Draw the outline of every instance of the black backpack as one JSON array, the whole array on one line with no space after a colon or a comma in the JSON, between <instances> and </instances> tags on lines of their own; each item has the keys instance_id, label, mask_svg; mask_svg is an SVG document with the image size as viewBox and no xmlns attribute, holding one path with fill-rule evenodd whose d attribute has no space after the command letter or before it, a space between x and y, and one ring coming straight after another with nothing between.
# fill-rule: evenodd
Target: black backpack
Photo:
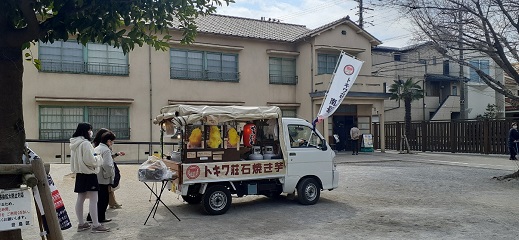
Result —
<instances>
[{"instance_id":1,"label":"black backpack","mask_svg":"<svg viewBox=\"0 0 519 240\"><path fill-rule=\"evenodd\" d=\"M116 163L114 161L114 167L115 173L114 180L113 184L110 185L114 188L116 188L118 186L121 178L120 171Z\"/></svg>"}]
</instances>

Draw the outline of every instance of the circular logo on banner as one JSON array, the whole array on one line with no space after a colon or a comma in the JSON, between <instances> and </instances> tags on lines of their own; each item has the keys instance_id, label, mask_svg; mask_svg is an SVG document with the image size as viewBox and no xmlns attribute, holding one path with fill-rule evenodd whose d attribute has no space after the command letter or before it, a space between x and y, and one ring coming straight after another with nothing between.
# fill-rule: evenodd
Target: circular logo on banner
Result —
<instances>
[{"instance_id":1,"label":"circular logo on banner","mask_svg":"<svg viewBox=\"0 0 519 240\"><path fill-rule=\"evenodd\" d=\"M196 165L190 165L186 170L186 175L188 179L195 179L199 177L200 173L200 168Z\"/></svg>"},{"instance_id":2,"label":"circular logo on banner","mask_svg":"<svg viewBox=\"0 0 519 240\"><path fill-rule=\"evenodd\" d=\"M355 70L353 66L351 65L347 65L343 68L345 69L343 70L346 75L351 75L353 74Z\"/></svg>"}]
</instances>

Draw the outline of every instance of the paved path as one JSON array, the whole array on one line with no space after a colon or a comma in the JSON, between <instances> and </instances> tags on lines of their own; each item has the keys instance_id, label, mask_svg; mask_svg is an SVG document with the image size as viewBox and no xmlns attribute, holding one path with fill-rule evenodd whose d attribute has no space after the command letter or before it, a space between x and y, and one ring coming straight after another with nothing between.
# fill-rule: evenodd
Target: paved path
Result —
<instances>
[{"instance_id":1,"label":"paved path","mask_svg":"<svg viewBox=\"0 0 519 240\"><path fill-rule=\"evenodd\" d=\"M77 221L74 207L77 196L73 191L74 182L68 164L52 164L51 173L64 201L74 227L63 232L64 239L120 240L171 239L343 239L347 236L354 239L516 239L517 218L513 213L519 211L514 201L517 197L517 181L502 182L491 180L492 177L511 173L518 168L515 161L509 161L506 155L453 154L449 153L430 153L400 154L396 151L376 152L352 156L350 151L337 153L336 160L340 174L340 187L332 192L324 191L320 203L313 206L303 206L290 199L273 200L260 196L250 196L243 198L233 198L232 209L226 214L218 216L208 216L200 213L199 206L191 206L185 203L175 193L165 192L162 199L183 221L178 221L160 204L156 218L151 218L147 225L142 225L154 202L149 190L136 177L138 164L120 164L123 181L122 187L116 193L118 199L123 205L122 209L108 209L107 216L115 220L106 225L112 228L111 233L95 234L88 232L76 232ZM24 239L38 239L39 232L37 226L22 230ZM437 164L467 166L463 168L448 167ZM502 235L490 237L495 230ZM484 211L490 211L491 217ZM476 235L483 232L487 235ZM480 230L487 225L486 230ZM436 235L440 231L443 235Z\"/></svg>"},{"instance_id":2,"label":"paved path","mask_svg":"<svg viewBox=\"0 0 519 240\"><path fill-rule=\"evenodd\" d=\"M400 154L398 151L390 150L384 153L379 151L371 152L362 152L357 155L351 155L351 152L338 152L336 158L336 162L340 164L343 163L369 162L374 161L408 161L429 163L434 164L438 164L462 166L495 169L515 171L519 170L519 161L514 161L508 160L509 155L494 155L472 154L456 153L434 152L413 152L410 154Z\"/></svg>"}]
</instances>

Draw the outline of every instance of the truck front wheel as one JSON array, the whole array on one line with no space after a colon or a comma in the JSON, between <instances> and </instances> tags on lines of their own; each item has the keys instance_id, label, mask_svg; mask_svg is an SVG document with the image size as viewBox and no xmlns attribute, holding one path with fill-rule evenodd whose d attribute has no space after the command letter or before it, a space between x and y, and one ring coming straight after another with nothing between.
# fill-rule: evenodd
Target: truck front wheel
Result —
<instances>
[{"instance_id":1,"label":"truck front wheel","mask_svg":"<svg viewBox=\"0 0 519 240\"><path fill-rule=\"evenodd\" d=\"M206 213L212 215L219 215L223 214L228 211L232 202L231 194L229 189L227 187L219 185L215 185L207 189L203 197L203 207Z\"/></svg>"},{"instance_id":2,"label":"truck front wheel","mask_svg":"<svg viewBox=\"0 0 519 240\"><path fill-rule=\"evenodd\" d=\"M297 195L299 203L305 205L311 205L315 204L319 200L320 194L320 188L319 184L315 179L311 178L304 178L299 184L297 188Z\"/></svg>"}]
</instances>

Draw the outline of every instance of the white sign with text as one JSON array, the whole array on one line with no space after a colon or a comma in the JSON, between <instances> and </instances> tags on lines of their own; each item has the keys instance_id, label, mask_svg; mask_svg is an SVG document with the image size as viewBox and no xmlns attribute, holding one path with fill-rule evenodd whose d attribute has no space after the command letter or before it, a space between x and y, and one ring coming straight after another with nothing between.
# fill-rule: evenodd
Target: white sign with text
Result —
<instances>
[{"instance_id":1,"label":"white sign with text","mask_svg":"<svg viewBox=\"0 0 519 240\"><path fill-rule=\"evenodd\" d=\"M362 66L363 62L355 59L349 56L344 53L341 53L338 65L334 73L330 87L327 93L320 110L318 114L318 119L321 120L326 118L332 115L337 109L341 104L343 100L348 93L355 81L359 73Z\"/></svg>"},{"instance_id":2,"label":"white sign with text","mask_svg":"<svg viewBox=\"0 0 519 240\"><path fill-rule=\"evenodd\" d=\"M4 231L16 229L20 229L32 225L33 216L32 213L32 195L29 189L15 189L13 190L0 190L0 231Z\"/></svg>"}]
</instances>

